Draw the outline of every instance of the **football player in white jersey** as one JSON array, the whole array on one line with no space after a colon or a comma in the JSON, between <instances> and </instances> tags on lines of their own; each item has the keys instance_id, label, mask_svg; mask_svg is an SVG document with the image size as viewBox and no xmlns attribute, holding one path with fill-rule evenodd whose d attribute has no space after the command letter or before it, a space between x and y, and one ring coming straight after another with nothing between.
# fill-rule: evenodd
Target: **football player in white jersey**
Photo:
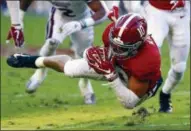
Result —
<instances>
[{"instance_id":1,"label":"football player in white jersey","mask_svg":"<svg viewBox=\"0 0 191 131\"><path fill-rule=\"evenodd\" d=\"M94 35L94 31L93 26L100 23L106 19L107 19L106 12L99 0L92 0L70 1L61 1L51 0L52 5L53 5L50 13L47 25L46 32L46 39L45 43L41 49L39 55L43 56L47 56L54 55L59 44L61 44L68 35L73 45L73 49L75 53L75 58L82 57L83 51L87 48L93 45ZM32 93L36 91L36 90L45 78L47 73L47 69L45 68L43 69L37 69L28 82L26 90L28 93ZM81 78L79 81L79 87L84 98L86 104L95 104L95 98L91 83L88 79ZM31 0L27 1L21 0L23 11L21 11L21 20L23 19L24 13L30 4Z\"/></svg>"},{"instance_id":2,"label":"football player in white jersey","mask_svg":"<svg viewBox=\"0 0 191 131\"><path fill-rule=\"evenodd\" d=\"M172 91L182 79L186 68L187 59L189 54L190 44L190 1L180 0L167 0L163 1L149 0L148 4L145 8L147 21L148 23L148 33L151 34L154 39L155 40L158 47L161 48L161 47L166 37L170 40L168 41L169 47L169 51L171 62L171 66L168 75L161 92L160 93L160 107L159 111L162 112L172 112L171 97L171 93Z\"/></svg>"}]
</instances>

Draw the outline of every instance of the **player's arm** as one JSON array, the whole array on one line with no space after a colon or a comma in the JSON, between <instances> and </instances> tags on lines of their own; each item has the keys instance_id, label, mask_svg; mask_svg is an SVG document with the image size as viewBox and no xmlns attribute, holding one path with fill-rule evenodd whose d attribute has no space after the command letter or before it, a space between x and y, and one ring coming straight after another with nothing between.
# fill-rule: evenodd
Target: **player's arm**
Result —
<instances>
[{"instance_id":1,"label":"player's arm","mask_svg":"<svg viewBox=\"0 0 191 131\"><path fill-rule=\"evenodd\" d=\"M20 3L19 0L11 1L7 0L6 3L7 1L7 6L9 11L11 20L11 24L14 26L19 26L20 25L19 14Z\"/></svg>"},{"instance_id":2,"label":"player's arm","mask_svg":"<svg viewBox=\"0 0 191 131\"><path fill-rule=\"evenodd\" d=\"M23 21L24 15L27 10L34 0L20 0L20 20L22 25Z\"/></svg>"},{"instance_id":3,"label":"player's arm","mask_svg":"<svg viewBox=\"0 0 191 131\"><path fill-rule=\"evenodd\" d=\"M63 37L69 36L70 35L75 32L79 31L87 27L93 26L102 22L107 19L107 15L105 10L99 0L89 0L87 1L86 1L88 5L94 13L92 16L81 19L77 21L75 21L69 22L64 25L63 24L62 30L63 28Z\"/></svg>"},{"instance_id":4,"label":"player's arm","mask_svg":"<svg viewBox=\"0 0 191 131\"><path fill-rule=\"evenodd\" d=\"M86 27L98 24L104 21L104 19L105 21L107 17L105 16L107 15L106 11L103 6L99 0L91 0L87 1L87 3L89 7L94 13L91 17L83 19L82 21L83 27Z\"/></svg>"},{"instance_id":5,"label":"player's arm","mask_svg":"<svg viewBox=\"0 0 191 131\"><path fill-rule=\"evenodd\" d=\"M147 80L140 80L133 76L132 75L129 79L127 85L128 83L128 88L132 91L138 96L141 98L143 96L144 96L147 91L148 91L149 87L149 81Z\"/></svg>"}]
</instances>

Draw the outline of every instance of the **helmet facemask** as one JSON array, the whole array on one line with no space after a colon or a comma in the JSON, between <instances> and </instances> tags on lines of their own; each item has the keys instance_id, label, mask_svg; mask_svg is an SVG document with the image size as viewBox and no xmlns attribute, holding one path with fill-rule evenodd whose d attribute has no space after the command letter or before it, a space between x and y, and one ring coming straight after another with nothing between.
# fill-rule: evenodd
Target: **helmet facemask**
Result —
<instances>
[{"instance_id":1,"label":"helmet facemask","mask_svg":"<svg viewBox=\"0 0 191 131\"><path fill-rule=\"evenodd\" d=\"M119 38L121 37L112 37L111 30L109 34L110 43L112 51L112 54L118 57L124 59L128 59L126 58L132 57L136 55L138 51L137 51L140 46L143 42L144 41L139 41L135 43L125 43Z\"/></svg>"}]
</instances>

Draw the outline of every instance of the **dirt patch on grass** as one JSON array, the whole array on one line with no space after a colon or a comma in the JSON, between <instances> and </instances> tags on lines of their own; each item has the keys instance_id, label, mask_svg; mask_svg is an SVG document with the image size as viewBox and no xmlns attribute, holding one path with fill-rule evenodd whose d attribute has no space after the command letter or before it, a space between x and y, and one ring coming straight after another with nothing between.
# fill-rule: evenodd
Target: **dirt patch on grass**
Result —
<instances>
[{"instance_id":1,"label":"dirt patch on grass","mask_svg":"<svg viewBox=\"0 0 191 131\"><path fill-rule=\"evenodd\" d=\"M140 108L133 112L132 115L132 116L127 117L127 123L126 121L125 126L134 126L139 124L143 124L145 122L145 118L149 116L150 114L146 108L142 107L140 107Z\"/></svg>"},{"instance_id":2,"label":"dirt patch on grass","mask_svg":"<svg viewBox=\"0 0 191 131\"><path fill-rule=\"evenodd\" d=\"M40 47L26 47L22 49L19 49L14 47L10 45L0 44L1 50L1 56L8 56L14 53L18 53L22 52L23 53L32 54L34 55L39 53ZM74 53L71 49L67 48L63 48L61 49L57 49L56 55L57 54L66 54L72 56L74 55Z\"/></svg>"}]
</instances>

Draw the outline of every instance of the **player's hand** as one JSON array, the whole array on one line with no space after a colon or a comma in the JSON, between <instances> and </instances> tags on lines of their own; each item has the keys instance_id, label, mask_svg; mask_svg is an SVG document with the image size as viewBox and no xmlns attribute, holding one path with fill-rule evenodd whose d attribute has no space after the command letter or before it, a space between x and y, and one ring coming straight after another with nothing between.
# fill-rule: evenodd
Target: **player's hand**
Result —
<instances>
[{"instance_id":1,"label":"player's hand","mask_svg":"<svg viewBox=\"0 0 191 131\"><path fill-rule=\"evenodd\" d=\"M108 17L110 20L115 22L118 18L119 16L119 8L117 6L113 6L112 10L109 12Z\"/></svg>"},{"instance_id":2,"label":"player's hand","mask_svg":"<svg viewBox=\"0 0 191 131\"><path fill-rule=\"evenodd\" d=\"M107 57L107 50L106 48L94 47L90 47L92 48L88 48L86 52L86 56L89 66L95 70L98 74L101 74L105 76L108 81L112 81L117 78L117 74L113 65L112 61L108 60Z\"/></svg>"},{"instance_id":3,"label":"player's hand","mask_svg":"<svg viewBox=\"0 0 191 131\"><path fill-rule=\"evenodd\" d=\"M11 26L11 27L8 34L7 38L6 43L10 43L10 39L13 38L14 42L16 47L22 47L24 44L24 35L22 29L20 25L16 26Z\"/></svg>"},{"instance_id":4,"label":"player's hand","mask_svg":"<svg viewBox=\"0 0 191 131\"><path fill-rule=\"evenodd\" d=\"M185 0L171 0L170 4L174 4L173 5L171 9L171 11L175 10L177 8L181 8L185 6Z\"/></svg>"},{"instance_id":5,"label":"player's hand","mask_svg":"<svg viewBox=\"0 0 191 131\"><path fill-rule=\"evenodd\" d=\"M82 28L82 26L80 22L76 21L71 21L73 22L69 22L63 25L62 29L63 31L63 33L62 33L64 37L68 36L75 32L80 31Z\"/></svg>"}]
</instances>

